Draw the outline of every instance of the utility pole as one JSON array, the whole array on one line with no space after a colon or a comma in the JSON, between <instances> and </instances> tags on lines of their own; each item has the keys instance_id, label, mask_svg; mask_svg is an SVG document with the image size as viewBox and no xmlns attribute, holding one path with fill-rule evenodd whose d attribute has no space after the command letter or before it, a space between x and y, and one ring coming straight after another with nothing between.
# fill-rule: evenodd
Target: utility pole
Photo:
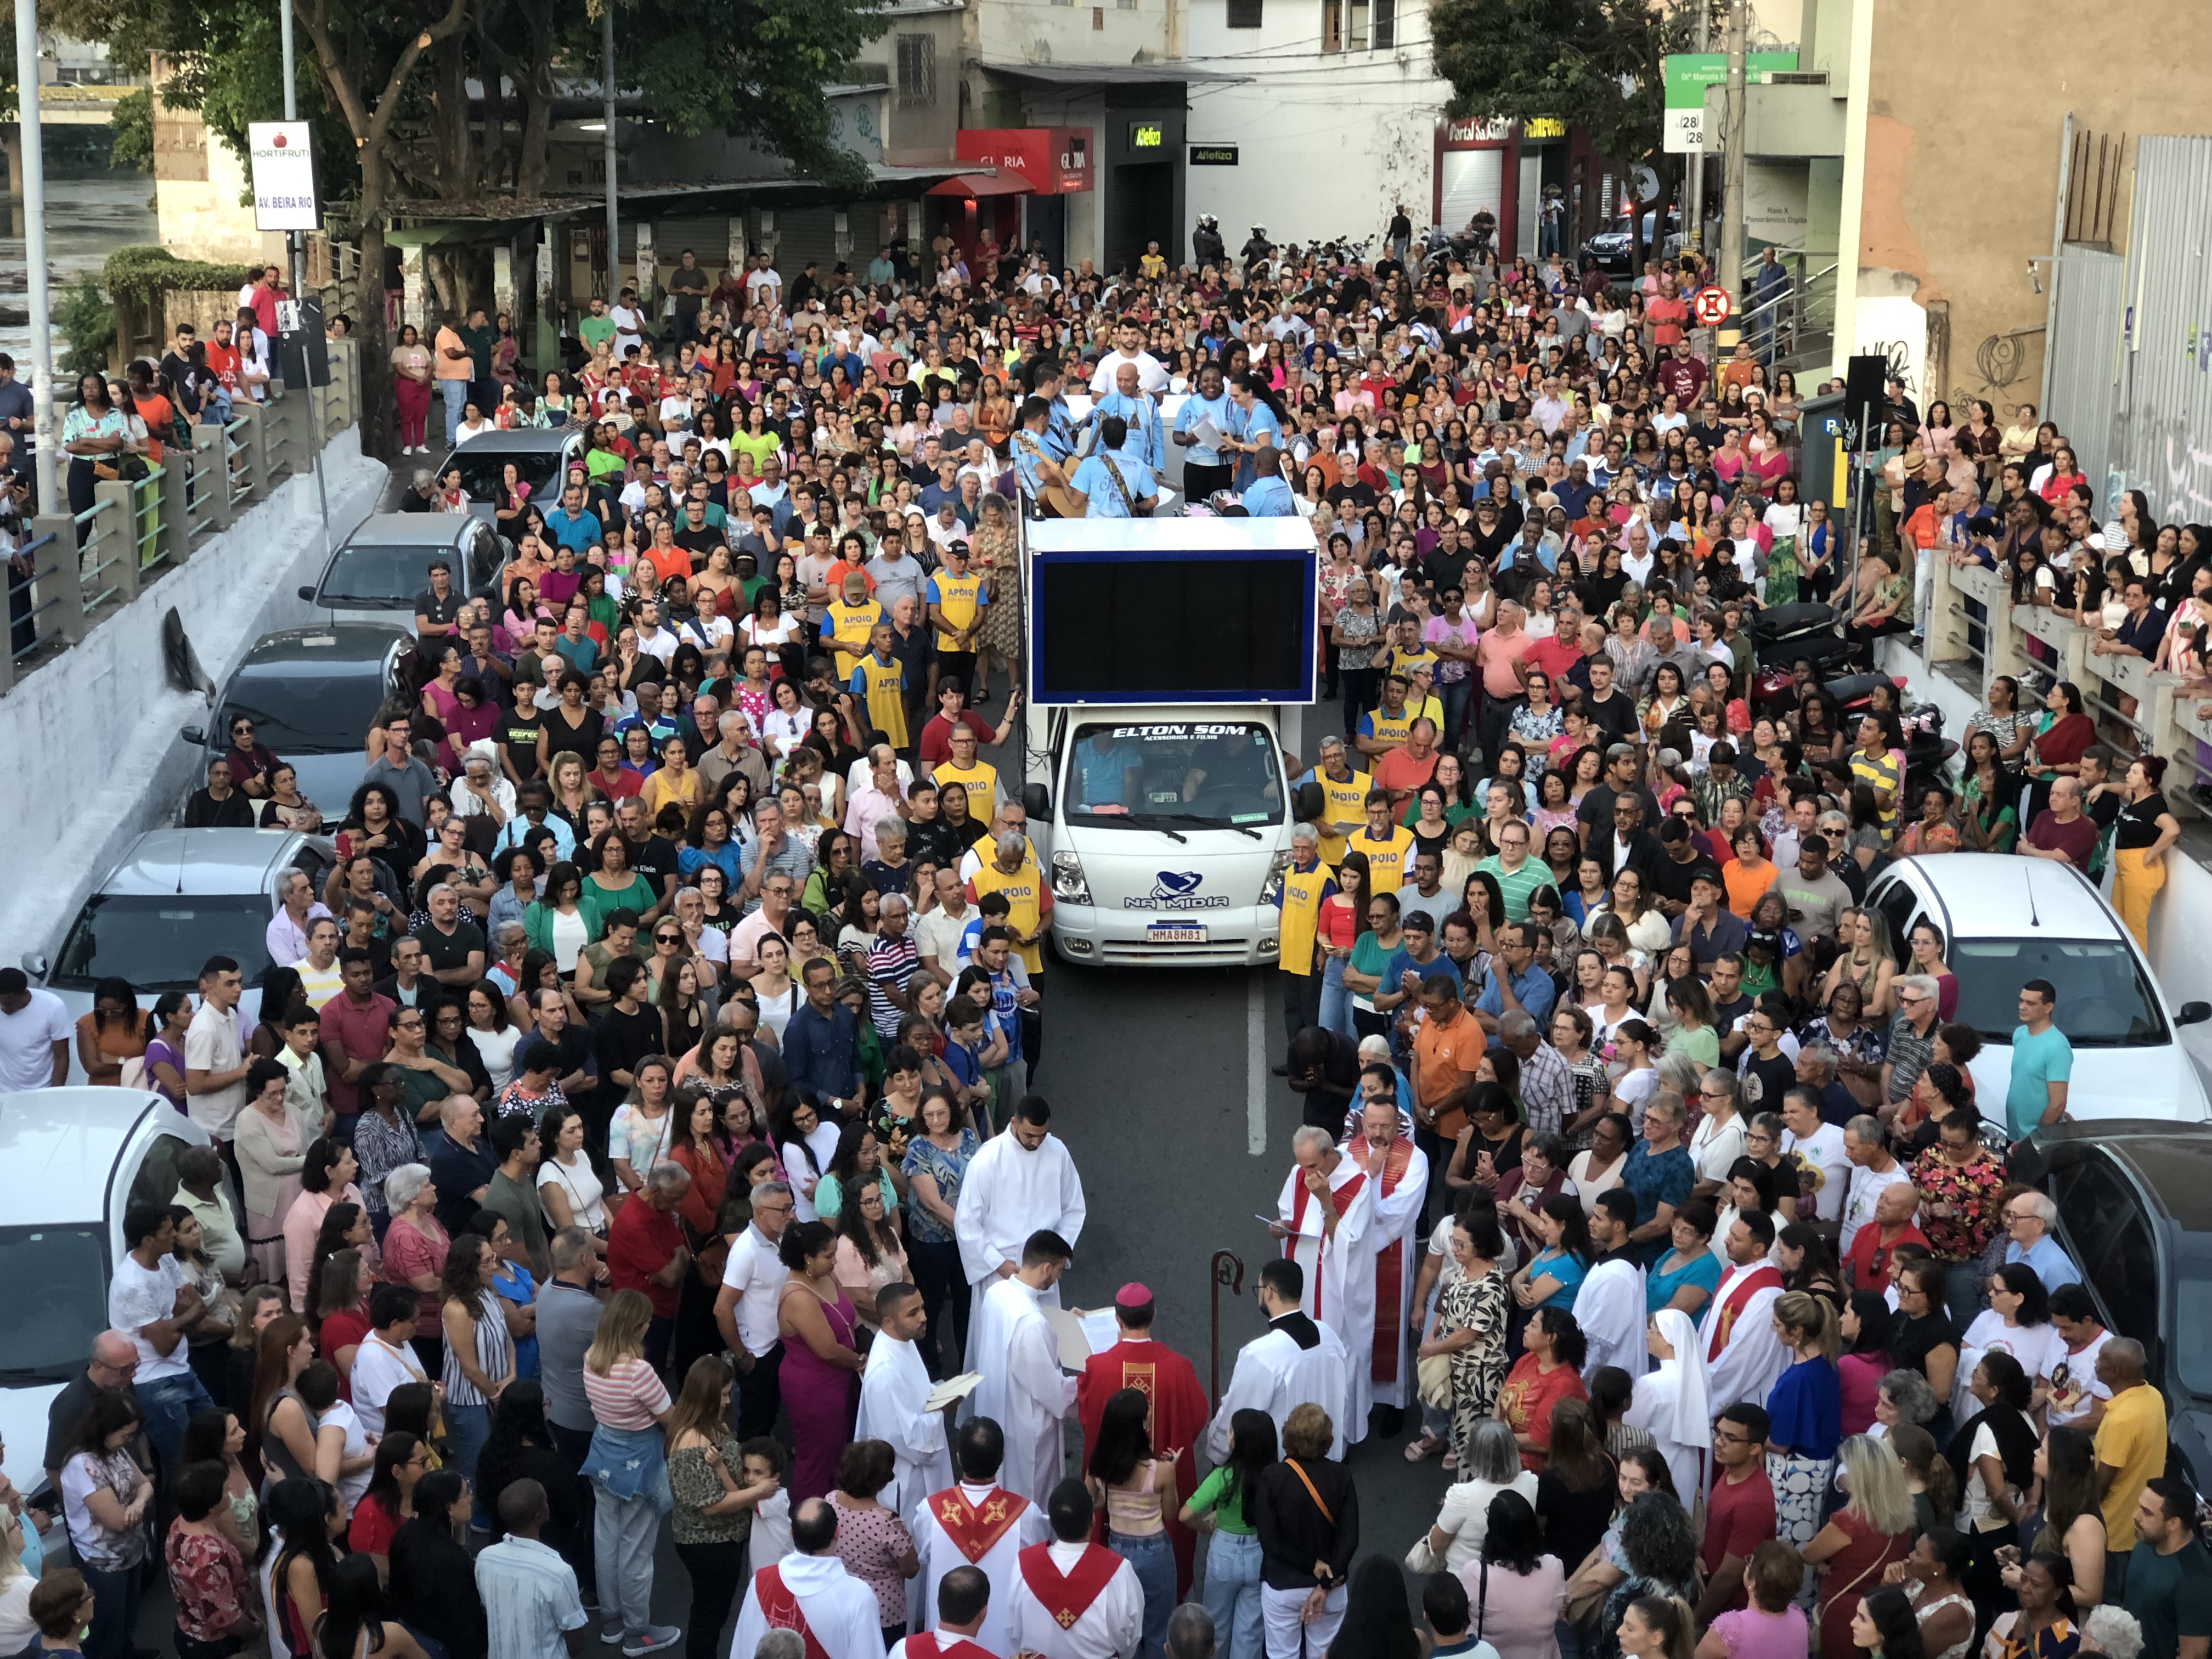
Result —
<instances>
[{"instance_id":1,"label":"utility pole","mask_svg":"<svg viewBox=\"0 0 2212 1659\"><path fill-rule=\"evenodd\" d=\"M1702 147L1686 156L1686 188L1685 246L1702 256L1706 251L1705 244L1705 179L1706 149ZM1695 51L1701 55L1709 51L1711 0L1694 0L1697 8ZM1655 223L1655 238L1663 248L1664 227ZM1701 124L1701 146L1705 138Z\"/></svg>"},{"instance_id":2,"label":"utility pole","mask_svg":"<svg viewBox=\"0 0 2212 1659\"><path fill-rule=\"evenodd\" d=\"M15 0L15 22L30 331L37 509L45 517L58 513L61 458L55 441L53 350L46 234L46 217L34 0Z\"/></svg>"},{"instance_id":3,"label":"utility pole","mask_svg":"<svg viewBox=\"0 0 2212 1659\"><path fill-rule=\"evenodd\" d=\"M321 463L323 433L322 404L306 366L308 354L303 335L300 356L309 383L300 389L308 402L312 429L308 445L311 470L315 481L325 552L331 546L326 486ZM284 118L287 122L297 121L294 48L294 23L290 0L279 0ZM286 232L290 288L295 307L305 297L304 247L300 232ZM380 272L374 289L381 303L381 277Z\"/></svg>"},{"instance_id":4,"label":"utility pole","mask_svg":"<svg viewBox=\"0 0 2212 1659\"><path fill-rule=\"evenodd\" d=\"M1743 273L1745 194L1747 16L1745 0L1729 0L1727 50L1727 76L1724 110L1724 188L1718 281L1733 301L1740 303Z\"/></svg>"},{"instance_id":5,"label":"utility pole","mask_svg":"<svg viewBox=\"0 0 2212 1659\"><path fill-rule=\"evenodd\" d=\"M620 291L617 188L617 159L614 11L613 0L600 0L602 20L604 157L605 186L607 302L610 311L617 304Z\"/></svg>"}]
</instances>

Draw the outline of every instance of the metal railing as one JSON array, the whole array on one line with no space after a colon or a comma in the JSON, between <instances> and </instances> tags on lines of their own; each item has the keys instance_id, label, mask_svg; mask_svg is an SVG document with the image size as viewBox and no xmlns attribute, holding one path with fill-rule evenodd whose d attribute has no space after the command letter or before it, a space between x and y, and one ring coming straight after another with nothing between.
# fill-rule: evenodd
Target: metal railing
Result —
<instances>
[{"instance_id":1,"label":"metal railing","mask_svg":"<svg viewBox=\"0 0 2212 1659\"><path fill-rule=\"evenodd\" d=\"M23 552L33 556L28 577L11 568L8 579L9 650L0 659L0 695L8 692L22 675L82 640L92 627L188 561L197 546L226 530L287 478L307 473L315 453L360 418L360 378L355 342L331 342L332 384L313 398L295 392L259 404L242 403L228 424L191 426L188 444L162 434L162 455L143 478L94 480L89 507L33 518ZM58 435L66 410L56 410Z\"/></svg>"},{"instance_id":2,"label":"metal railing","mask_svg":"<svg viewBox=\"0 0 2212 1659\"><path fill-rule=\"evenodd\" d=\"M1837 264L1808 273L1805 255L1792 256L1790 281L1765 299L1746 307L1738 321L1761 358L1779 361L1803 351L1812 336L1832 328ZM1820 315L1825 302L1826 316Z\"/></svg>"}]
</instances>

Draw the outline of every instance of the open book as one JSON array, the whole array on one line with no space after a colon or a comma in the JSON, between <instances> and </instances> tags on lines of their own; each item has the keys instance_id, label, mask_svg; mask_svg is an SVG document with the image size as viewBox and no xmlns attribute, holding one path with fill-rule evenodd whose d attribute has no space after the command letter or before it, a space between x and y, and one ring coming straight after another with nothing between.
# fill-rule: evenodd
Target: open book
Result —
<instances>
[{"instance_id":1,"label":"open book","mask_svg":"<svg viewBox=\"0 0 2212 1659\"><path fill-rule=\"evenodd\" d=\"M980 1386L983 1377L980 1373L969 1372L948 1378L936 1384L926 1397L925 1410L932 1412L939 1411L964 1398Z\"/></svg>"}]
</instances>

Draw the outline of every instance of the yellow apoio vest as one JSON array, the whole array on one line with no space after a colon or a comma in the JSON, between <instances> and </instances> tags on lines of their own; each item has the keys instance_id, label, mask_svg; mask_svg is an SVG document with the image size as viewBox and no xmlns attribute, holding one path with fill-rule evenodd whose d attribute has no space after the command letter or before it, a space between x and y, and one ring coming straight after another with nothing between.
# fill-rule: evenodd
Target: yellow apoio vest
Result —
<instances>
[{"instance_id":1,"label":"yellow apoio vest","mask_svg":"<svg viewBox=\"0 0 2212 1659\"><path fill-rule=\"evenodd\" d=\"M932 579L945 623L963 629L970 625L981 608L981 595L984 577L981 572L972 571L966 577L954 577L941 568ZM960 649L953 636L939 629L935 638L936 649L955 653Z\"/></svg>"},{"instance_id":2,"label":"yellow apoio vest","mask_svg":"<svg viewBox=\"0 0 2212 1659\"><path fill-rule=\"evenodd\" d=\"M972 880L976 902L993 892L1004 893L1010 904L1008 921L1014 930L1024 933L1036 930L1041 917L1042 872L1033 855L1025 854L1019 868L1011 874L998 868L994 852L987 844L978 849L982 860ZM1042 951L1038 944L1014 946L1029 972L1034 975L1042 970Z\"/></svg>"},{"instance_id":3,"label":"yellow apoio vest","mask_svg":"<svg viewBox=\"0 0 2212 1659\"><path fill-rule=\"evenodd\" d=\"M1316 769L1314 775L1324 791L1327 805L1325 817L1329 822L1364 823L1365 797L1373 788L1370 775L1355 769L1349 779L1340 781L1333 779L1323 770ZM1345 837L1328 830L1326 823L1316 826L1322 831L1317 854L1322 866L1333 868L1340 862L1347 847Z\"/></svg>"},{"instance_id":4,"label":"yellow apoio vest","mask_svg":"<svg viewBox=\"0 0 2212 1659\"><path fill-rule=\"evenodd\" d=\"M1285 972L1306 977L1313 974L1318 908L1334 872L1326 861L1318 861L1311 871L1301 872L1293 865L1283 872L1278 964Z\"/></svg>"},{"instance_id":5,"label":"yellow apoio vest","mask_svg":"<svg viewBox=\"0 0 2212 1659\"><path fill-rule=\"evenodd\" d=\"M866 691L865 699L872 726L884 733L884 740L898 750L907 748L908 740L902 691L904 665L896 659L881 663L872 650L860 661L860 671L865 677Z\"/></svg>"},{"instance_id":6,"label":"yellow apoio vest","mask_svg":"<svg viewBox=\"0 0 2212 1659\"><path fill-rule=\"evenodd\" d=\"M1369 890L1378 893L1396 893L1403 884L1413 843L1413 832L1403 826L1393 824L1386 838L1379 841L1371 838L1364 828L1346 838L1350 850L1365 854L1370 862Z\"/></svg>"},{"instance_id":7,"label":"yellow apoio vest","mask_svg":"<svg viewBox=\"0 0 2212 1659\"><path fill-rule=\"evenodd\" d=\"M947 784L961 783L969 792L970 817L986 822L992 815L998 775L994 768L979 758L972 767L963 771L948 759L935 765L932 778L941 791Z\"/></svg>"},{"instance_id":8,"label":"yellow apoio vest","mask_svg":"<svg viewBox=\"0 0 2212 1659\"><path fill-rule=\"evenodd\" d=\"M870 654L869 641L874 626L883 617L882 607L871 599L857 605L849 605L839 599L830 601L824 608L836 648L837 678L841 684L847 684L862 659Z\"/></svg>"}]
</instances>

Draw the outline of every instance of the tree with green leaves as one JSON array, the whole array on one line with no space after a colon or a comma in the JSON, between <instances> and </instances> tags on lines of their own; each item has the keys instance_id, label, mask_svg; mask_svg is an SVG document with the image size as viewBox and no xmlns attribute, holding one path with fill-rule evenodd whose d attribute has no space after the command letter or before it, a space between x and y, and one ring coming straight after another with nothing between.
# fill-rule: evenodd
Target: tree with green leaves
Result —
<instances>
[{"instance_id":1,"label":"tree with green leaves","mask_svg":"<svg viewBox=\"0 0 2212 1659\"><path fill-rule=\"evenodd\" d=\"M1584 127L1595 149L1628 168L1648 162L1661 179L1654 226L1662 228L1681 170L1662 150L1663 55L1689 49L1698 4L1715 5L1714 0L1655 7L1645 0L1433 0L1431 15L1435 69L1455 89L1449 112L1455 118L1509 119L1557 118ZM1641 264L1641 216L1631 216L1635 269Z\"/></svg>"}]
</instances>

